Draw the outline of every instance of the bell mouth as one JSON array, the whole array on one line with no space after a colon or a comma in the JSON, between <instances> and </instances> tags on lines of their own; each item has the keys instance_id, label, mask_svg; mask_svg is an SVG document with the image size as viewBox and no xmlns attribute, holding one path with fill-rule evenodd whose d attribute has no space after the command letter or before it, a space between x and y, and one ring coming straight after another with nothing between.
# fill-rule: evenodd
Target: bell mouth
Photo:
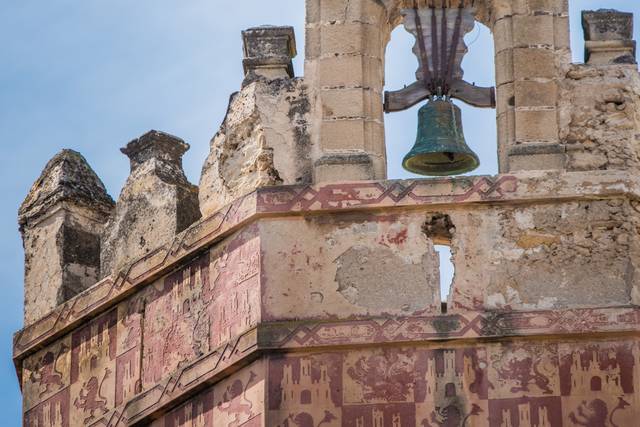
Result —
<instances>
[{"instance_id":1,"label":"bell mouth","mask_svg":"<svg viewBox=\"0 0 640 427\"><path fill-rule=\"evenodd\" d=\"M463 174L475 170L480 164L479 159L471 153L459 153L444 152L440 153L431 153L415 154L409 153L403 161L403 167L408 171L416 174L430 176L447 176Z\"/></svg>"}]
</instances>

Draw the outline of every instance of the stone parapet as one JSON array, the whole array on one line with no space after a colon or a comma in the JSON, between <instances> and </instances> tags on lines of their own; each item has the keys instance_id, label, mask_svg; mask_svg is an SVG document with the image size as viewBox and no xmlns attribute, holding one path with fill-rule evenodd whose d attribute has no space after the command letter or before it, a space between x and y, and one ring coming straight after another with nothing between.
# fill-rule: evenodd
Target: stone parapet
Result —
<instances>
[{"instance_id":1,"label":"stone parapet","mask_svg":"<svg viewBox=\"0 0 640 427\"><path fill-rule=\"evenodd\" d=\"M302 218L318 215L346 215L347 221L350 213L371 215L383 208L395 217L422 207L426 213L449 212L446 206L479 210L479 206L521 205L526 206L565 202L581 203L596 199L604 200L635 199L640 193L640 184L635 177L623 172L579 173L540 173L500 175L496 177L487 177L375 182L360 182L313 186L287 186L264 188L247 195L199 221L166 244L158 247L126 268L101 281L89 290L65 303L33 325L26 328L16 336L15 356L24 355L30 349L56 337L108 308L136 290L152 283L179 263L184 262L218 241L225 240L242 231L255 228L259 221L281 216L285 222L290 216Z\"/></svg>"}]
</instances>

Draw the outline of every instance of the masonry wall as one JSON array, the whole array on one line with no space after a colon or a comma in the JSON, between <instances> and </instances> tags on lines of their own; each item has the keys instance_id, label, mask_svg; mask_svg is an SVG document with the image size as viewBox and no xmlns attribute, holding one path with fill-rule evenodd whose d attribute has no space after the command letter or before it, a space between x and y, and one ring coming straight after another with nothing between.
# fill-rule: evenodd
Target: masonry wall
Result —
<instances>
[{"instance_id":1,"label":"masonry wall","mask_svg":"<svg viewBox=\"0 0 640 427\"><path fill-rule=\"evenodd\" d=\"M401 419L401 425L456 419L441 413L448 406L461 417L476 417L478 425L501 425L525 410L555 427L592 406L621 421L636 416L637 406L634 386L640 365L640 349L633 333L638 328L637 287L635 275L637 215L615 175L576 175L556 187L558 199L539 200L551 175L532 177L525 175L439 181L439 187L428 181L289 187L266 189L223 209L224 215L205 218L163 249L140 260L120 282L105 281L16 336L16 355L21 361L26 425L41 425L46 417L61 416L59 425L87 425L118 416L123 426L163 414L165 426L191 412L195 425L224 425L228 410L258 425L283 425L327 418L328 425L367 425L374 417ZM449 238L457 271L447 313L441 312L437 259L432 243ZM174 406L175 398L196 393L209 383L217 390L196 398L190 406ZM492 338L496 343L479 345L473 339ZM169 395L157 393L168 386L174 391ZM240 375L234 369L250 364Z\"/></svg>"}]
</instances>

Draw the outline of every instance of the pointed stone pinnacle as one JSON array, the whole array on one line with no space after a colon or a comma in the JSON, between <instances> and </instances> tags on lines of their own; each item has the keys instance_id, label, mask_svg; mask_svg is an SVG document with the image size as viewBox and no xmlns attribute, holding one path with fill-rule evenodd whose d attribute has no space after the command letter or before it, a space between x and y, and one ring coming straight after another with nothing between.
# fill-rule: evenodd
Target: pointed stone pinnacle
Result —
<instances>
[{"instance_id":1,"label":"pointed stone pinnacle","mask_svg":"<svg viewBox=\"0 0 640 427\"><path fill-rule=\"evenodd\" d=\"M106 215L110 213L114 206L114 201L108 194L103 183L80 153L69 149L64 149L53 157L47 164L39 177L32 186L27 196L20 207L18 216L20 227L24 227L27 223L35 220L44 215L55 205L62 202L69 202L74 203Z\"/></svg>"}]
</instances>

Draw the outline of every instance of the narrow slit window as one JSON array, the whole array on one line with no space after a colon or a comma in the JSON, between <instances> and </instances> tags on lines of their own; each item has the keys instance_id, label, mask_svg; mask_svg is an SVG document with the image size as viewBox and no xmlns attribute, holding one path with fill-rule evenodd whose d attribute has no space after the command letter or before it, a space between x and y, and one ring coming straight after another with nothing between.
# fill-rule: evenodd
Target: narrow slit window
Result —
<instances>
[{"instance_id":1,"label":"narrow slit window","mask_svg":"<svg viewBox=\"0 0 640 427\"><path fill-rule=\"evenodd\" d=\"M446 314L446 309L449 296L452 287L455 270L452 260L451 248L446 245L434 245L435 250L438 252L439 258L440 286L440 291L442 308L442 312Z\"/></svg>"}]
</instances>

